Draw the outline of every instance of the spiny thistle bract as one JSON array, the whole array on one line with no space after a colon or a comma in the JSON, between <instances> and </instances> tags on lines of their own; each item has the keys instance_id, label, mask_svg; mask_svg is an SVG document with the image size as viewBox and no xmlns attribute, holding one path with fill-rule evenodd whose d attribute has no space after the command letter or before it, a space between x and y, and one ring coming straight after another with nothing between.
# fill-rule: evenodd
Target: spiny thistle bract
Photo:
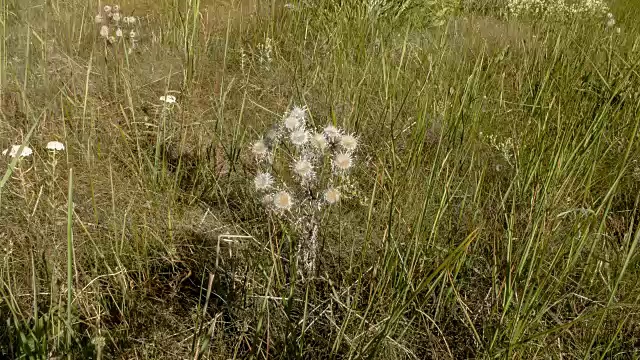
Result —
<instances>
[{"instance_id":1,"label":"spiny thistle bract","mask_svg":"<svg viewBox=\"0 0 640 360\"><path fill-rule=\"evenodd\" d=\"M338 204L345 196L343 190L349 187L349 175L353 169L356 160L355 153L359 145L358 138L332 125L328 125L322 129L312 129L308 124L306 107L294 106L281 120L249 146L258 168L253 182L253 186L262 204L268 212L273 213L291 224L299 236L297 260L302 263L302 267L310 277L315 272L318 247L317 237L320 224L321 213L326 207Z\"/></svg>"}]
</instances>

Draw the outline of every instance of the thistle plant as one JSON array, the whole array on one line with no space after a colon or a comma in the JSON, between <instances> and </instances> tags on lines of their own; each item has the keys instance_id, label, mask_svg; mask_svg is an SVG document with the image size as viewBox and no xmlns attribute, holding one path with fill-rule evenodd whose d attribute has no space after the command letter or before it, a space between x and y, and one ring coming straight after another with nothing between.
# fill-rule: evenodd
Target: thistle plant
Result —
<instances>
[{"instance_id":1,"label":"thistle plant","mask_svg":"<svg viewBox=\"0 0 640 360\"><path fill-rule=\"evenodd\" d=\"M307 108L295 106L284 116L282 121L274 125L267 133L252 144L251 149L258 167L253 185L265 209L290 224L298 236L296 261L308 276L313 276L316 270L319 249L318 238L321 216L327 207L337 205L343 197L343 189L349 182L348 176L355 164L355 152L359 143L355 136L330 125L318 130L307 125Z\"/></svg>"},{"instance_id":2,"label":"thistle plant","mask_svg":"<svg viewBox=\"0 0 640 360\"><path fill-rule=\"evenodd\" d=\"M105 5L97 15L95 15L95 22L99 28L99 36L104 39L105 43L111 45L116 44L120 41L128 41L129 44L128 53L131 53L136 47L138 39L138 32L137 28L138 20L135 16L126 16L122 13L119 5Z\"/></svg>"}]
</instances>

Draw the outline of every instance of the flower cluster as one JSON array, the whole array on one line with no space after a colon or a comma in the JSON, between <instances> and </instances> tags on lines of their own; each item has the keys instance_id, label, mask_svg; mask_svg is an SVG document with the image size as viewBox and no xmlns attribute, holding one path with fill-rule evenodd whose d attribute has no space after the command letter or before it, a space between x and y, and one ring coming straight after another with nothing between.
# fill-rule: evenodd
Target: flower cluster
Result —
<instances>
[{"instance_id":1,"label":"flower cluster","mask_svg":"<svg viewBox=\"0 0 640 360\"><path fill-rule=\"evenodd\" d=\"M133 16L124 16L119 5L105 5L97 15L95 15L95 22L99 27L99 35L109 43L113 44L122 39L128 39L131 45L131 49L135 48L138 40L138 32L136 26L138 23L138 19Z\"/></svg>"},{"instance_id":2,"label":"flower cluster","mask_svg":"<svg viewBox=\"0 0 640 360\"><path fill-rule=\"evenodd\" d=\"M509 15L516 16L547 16L563 18L571 18L575 17L586 18L596 18L601 17L609 13L609 6L602 0L582 0L567 2L564 0L508 0L507 5L507 11Z\"/></svg>"},{"instance_id":3,"label":"flower cluster","mask_svg":"<svg viewBox=\"0 0 640 360\"><path fill-rule=\"evenodd\" d=\"M344 196L343 187L348 186L348 176L355 163L355 152L359 145L356 137L332 125L328 125L322 129L314 129L307 124L307 108L295 106L284 117L282 121L273 126L266 134L251 145L251 150L258 166L258 171L253 181L253 185L266 209L291 222L301 236L299 247L299 260L303 262L304 268L310 273L314 272L317 253L317 237L319 225L320 211L323 207L338 204ZM279 163L281 158L286 160L284 164Z\"/></svg>"},{"instance_id":4,"label":"flower cluster","mask_svg":"<svg viewBox=\"0 0 640 360\"><path fill-rule=\"evenodd\" d=\"M254 180L254 187L263 196L263 202L269 209L280 213L291 210L297 204L311 205L311 208L320 208L324 204L336 204L341 196L337 182L345 177L354 165L354 154L359 142L356 137L330 125L319 131L313 131L306 126L306 108L295 106L284 118L282 122L270 129L266 135L252 144L251 150L260 168ZM287 186L285 173L277 183L272 171L277 168L274 163L277 148L281 145L283 150L288 150L287 158L292 159L287 171L294 182Z\"/></svg>"},{"instance_id":5,"label":"flower cluster","mask_svg":"<svg viewBox=\"0 0 640 360\"><path fill-rule=\"evenodd\" d=\"M21 158L25 158L31 156L33 153L33 149L25 145L20 152L21 145L12 145L11 147L2 151L2 155L11 157L12 158L18 157ZM53 152L66 150L63 143L56 141L49 141L45 147L48 151L49 150Z\"/></svg>"}]
</instances>

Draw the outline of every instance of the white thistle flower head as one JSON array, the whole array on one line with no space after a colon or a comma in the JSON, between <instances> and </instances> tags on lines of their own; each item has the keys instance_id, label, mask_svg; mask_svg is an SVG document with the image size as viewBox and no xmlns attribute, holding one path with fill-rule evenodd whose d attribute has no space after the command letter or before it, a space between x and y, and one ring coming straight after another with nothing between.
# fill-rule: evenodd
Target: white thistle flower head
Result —
<instances>
[{"instance_id":1,"label":"white thistle flower head","mask_svg":"<svg viewBox=\"0 0 640 360\"><path fill-rule=\"evenodd\" d=\"M113 11L115 12L119 12L120 10L120 6L118 5L114 5L113 7Z\"/></svg>"},{"instance_id":2,"label":"white thistle flower head","mask_svg":"<svg viewBox=\"0 0 640 360\"><path fill-rule=\"evenodd\" d=\"M291 131L293 131L303 125L302 121L298 118L291 115L289 115L284 119L284 124L287 129Z\"/></svg>"},{"instance_id":3,"label":"white thistle flower head","mask_svg":"<svg viewBox=\"0 0 640 360\"><path fill-rule=\"evenodd\" d=\"M353 164L353 162L352 158L350 154L345 152L342 152L335 155L334 162L334 168L339 171L341 172L345 172L351 168Z\"/></svg>"},{"instance_id":4,"label":"white thistle flower head","mask_svg":"<svg viewBox=\"0 0 640 360\"><path fill-rule=\"evenodd\" d=\"M322 151L326 149L327 145L327 141L323 133L316 133L312 136L311 140L312 144L319 150Z\"/></svg>"},{"instance_id":5,"label":"white thistle flower head","mask_svg":"<svg viewBox=\"0 0 640 360\"><path fill-rule=\"evenodd\" d=\"M261 139L257 141L252 145L252 151L254 155L258 158L261 158L267 155L268 151L268 148L265 143L263 139Z\"/></svg>"},{"instance_id":6,"label":"white thistle flower head","mask_svg":"<svg viewBox=\"0 0 640 360\"><path fill-rule=\"evenodd\" d=\"M112 16L112 18L115 22L119 22L121 18L121 17L120 13L116 12L114 12Z\"/></svg>"},{"instance_id":7,"label":"white thistle flower head","mask_svg":"<svg viewBox=\"0 0 640 360\"><path fill-rule=\"evenodd\" d=\"M324 193L324 198L327 203L331 205L336 203L339 202L341 195L339 191L333 187L329 187Z\"/></svg>"},{"instance_id":8,"label":"white thistle flower head","mask_svg":"<svg viewBox=\"0 0 640 360\"><path fill-rule=\"evenodd\" d=\"M167 96L162 96L160 97L160 101L170 104L176 103L176 97L172 95L165 95Z\"/></svg>"},{"instance_id":9,"label":"white thistle flower head","mask_svg":"<svg viewBox=\"0 0 640 360\"><path fill-rule=\"evenodd\" d=\"M293 169L296 174L301 178L304 180L310 179L314 177L313 167L311 163L308 159L302 158L301 158L294 163Z\"/></svg>"},{"instance_id":10,"label":"white thistle flower head","mask_svg":"<svg viewBox=\"0 0 640 360\"><path fill-rule=\"evenodd\" d=\"M100 30L100 36L107 38L109 34L109 27L107 25L103 25Z\"/></svg>"},{"instance_id":11,"label":"white thistle flower head","mask_svg":"<svg viewBox=\"0 0 640 360\"><path fill-rule=\"evenodd\" d=\"M306 108L297 106L294 106L289 115L299 119L303 121L306 117Z\"/></svg>"},{"instance_id":12,"label":"white thistle flower head","mask_svg":"<svg viewBox=\"0 0 640 360\"><path fill-rule=\"evenodd\" d=\"M65 148L64 144L60 142L56 141L51 141L47 143L46 148L46 149L54 151L63 151Z\"/></svg>"},{"instance_id":13,"label":"white thistle flower head","mask_svg":"<svg viewBox=\"0 0 640 360\"><path fill-rule=\"evenodd\" d=\"M340 145L346 150L350 152L354 151L358 145L358 141L354 136L347 134L341 136L340 141Z\"/></svg>"},{"instance_id":14,"label":"white thistle flower head","mask_svg":"<svg viewBox=\"0 0 640 360\"><path fill-rule=\"evenodd\" d=\"M329 140L330 141L335 141L340 138L341 134L340 130L336 128L336 127L332 125L329 125L325 127L323 131L326 136Z\"/></svg>"},{"instance_id":15,"label":"white thistle flower head","mask_svg":"<svg viewBox=\"0 0 640 360\"><path fill-rule=\"evenodd\" d=\"M291 133L290 138L292 143L297 146L301 146L305 144L309 139L309 134L303 129L301 128L296 130Z\"/></svg>"},{"instance_id":16,"label":"white thistle flower head","mask_svg":"<svg viewBox=\"0 0 640 360\"><path fill-rule=\"evenodd\" d=\"M95 23L102 23L103 19L103 16L101 14L97 14L95 17Z\"/></svg>"},{"instance_id":17,"label":"white thistle flower head","mask_svg":"<svg viewBox=\"0 0 640 360\"><path fill-rule=\"evenodd\" d=\"M121 29L119 28L118 28L115 33L116 37L122 37L123 35L123 33Z\"/></svg>"},{"instance_id":18,"label":"white thistle flower head","mask_svg":"<svg viewBox=\"0 0 640 360\"><path fill-rule=\"evenodd\" d=\"M103 9L104 11L104 12L108 13L111 12L112 9L111 6L107 5L105 5Z\"/></svg>"},{"instance_id":19,"label":"white thistle flower head","mask_svg":"<svg viewBox=\"0 0 640 360\"><path fill-rule=\"evenodd\" d=\"M286 191L283 190L276 193L273 197L273 203L277 210L282 211L286 211L290 210L293 204L293 200L291 195Z\"/></svg>"},{"instance_id":20,"label":"white thistle flower head","mask_svg":"<svg viewBox=\"0 0 640 360\"><path fill-rule=\"evenodd\" d=\"M27 146L26 145L19 154L18 152L20 149L20 145L14 145L9 148L10 149L5 149L2 153L3 155L7 155L12 158L18 157L22 158L24 157L28 157L33 154L33 150Z\"/></svg>"},{"instance_id":21,"label":"white thistle flower head","mask_svg":"<svg viewBox=\"0 0 640 360\"><path fill-rule=\"evenodd\" d=\"M266 206L273 203L273 196L269 194L267 194L262 197L261 201L264 206Z\"/></svg>"},{"instance_id":22,"label":"white thistle flower head","mask_svg":"<svg viewBox=\"0 0 640 360\"><path fill-rule=\"evenodd\" d=\"M273 183L273 177L268 173L258 173L254 179L254 185L256 189L257 190L261 191L270 188Z\"/></svg>"}]
</instances>

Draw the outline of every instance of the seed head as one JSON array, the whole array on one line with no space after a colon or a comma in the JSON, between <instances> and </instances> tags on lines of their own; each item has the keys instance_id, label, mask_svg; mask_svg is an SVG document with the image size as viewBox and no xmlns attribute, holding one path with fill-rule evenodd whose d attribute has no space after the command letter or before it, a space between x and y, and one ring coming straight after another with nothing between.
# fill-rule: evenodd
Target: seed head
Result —
<instances>
[{"instance_id":1,"label":"seed head","mask_svg":"<svg viewBox=\"0 0 640 360\"><path fill-rule=\"evenodd\" d=\"M284 191L279 191L274 195L273 199L273 203L277 210L284 211L290 210L293 204L293 201L291 196L288 192Z\"/></svg>"},{"instance_id":2,"label":"seed head","mask_svg":"<svg viewBox=\"0 0 640 360\"><path fill-rule=\"evenodd\" d=\"M324 193L324 198L327 203L332 205L338 202L339 202L341 195L339 191L333 187L329 187Z\"/></svg>"},{"instance_id":3,"label":"seed head","mask_svg":"<svg viewBox=\"0 0 640 360\"><path fill-rule=\"evenodd\" d=\"M261 191L265 190L269 188L270 188L273 183L273 179L270 173L258 173L254 179L254 183L256 190Z\"/></svg>"},{"instance_id":4,"label":"seed head","mask_svg":"<svg viewBox=\"0 0 640 360\"><path fill-rule=\"evenodd\" d=\"M334 165L335 169L341 172L344 172L350 169L352 165L352 159L350 154L349 153L341 152L336 155L334 159Z\"/></svg>"},{"instance_id":5,"label":"seed head","mask_svg":"<svg viewBox=\"0 0 640 360\"><path fill-rule=\"evenodd\" d=\"M314 174L313 171L313 167L310 161L307 159L302 158L302 159L297 160L294 164L293 169L296 174L301 178L304 179L308 179L312 178Z\"/></svg>"},{"instance_id":6,"label":"seed head","mask_svg":"<svg viewBox=\"0 0 640 360\"><path fill-rule=\"evenodd\" d=\"M316 133L312 136L311 141L313 145L313 146L322 151L326 149L327 145L327 141L325 137L322 133Z\"/></svg>"},{"instance_id":7,"label":"seed head","mask_svg":"<svg viewBox=\"0 0 640 360\"><path fill-rule=\"evenodd\" d=\"M264 140L261 139L257 141L252 145L252 151L255 157L257 158L261 158L267 155L268 151L268 148L265 143Z\"/></svg>"},{"instance_id":8,"label":"seed head","mask_svg":"<svg viewBox=\"0 0 640 360\"><path fill-rule=\"evenodd\" d=\"M109 34L109 27L107 25L103 25L100 30L100 35L105 38L107 38Z\"/></svg>"},{"instance_id":9,"label":"seed head","mask_svg":"<svg viewBox=\"0 0 640 360\"><path fill-rule=\"evenodd\" d=\"M341 136L340 140L340 144L345 150L349 152L353 152L356 148L358 144L357 140L354 136L347 134Z\"/></svg>"},{"instance_id":10,"label":"seed head","mask_svg":"<svg viewBox=\"0 0 640 360\"><path fill-rule=\"evenodd\" d=\"M301 146L305 144L308 141L309 137L308 133L304 130L304 129L300 128L291 133L290 138L292 143L297 146Z\"/></svg>"},{"instance_id":11,"label":"seed head","mask_svg":"<svg viewBox=\"0 0 640 360\"><path fill-rule=\"evenodd\" d=\"M325 135L331 142L335 141L340 138L341 134L339 129L332 125L329 125L325 127L323 131Z\"/></svg>"},{"instance_id":12,"label":"seed head","mask_svg":"<svg viewBox=\"0 0 640 360\"><path fill-rule=\"evenodd\" d=\"M122 37L123 35L123 33L121 29L119 28L118 28L115 33L116 37Z\"/></svg>"}]
</instances>

